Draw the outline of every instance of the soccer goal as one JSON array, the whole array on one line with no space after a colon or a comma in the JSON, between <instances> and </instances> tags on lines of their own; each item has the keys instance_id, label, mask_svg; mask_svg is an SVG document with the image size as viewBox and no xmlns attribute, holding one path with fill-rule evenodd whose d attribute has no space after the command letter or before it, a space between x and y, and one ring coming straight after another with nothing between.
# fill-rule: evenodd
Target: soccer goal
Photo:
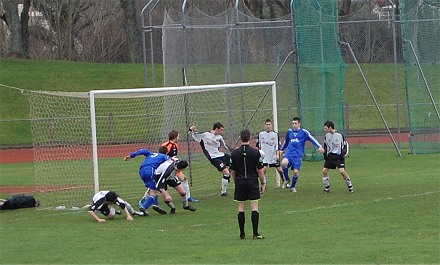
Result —
<instances>
[{"instance_id":1,"label":"soccer goal","mask_svg":"<svg viewBox=\"0 0 440 265\"><path fill-rule=\"evenodd\" d=\"M190 161L191 167L184 172L190 178L192 194L199 196L216 192L220 188L221 175L209 163L201 151L199 144L188 137L187 128L191 125L196 125L199 131L210 131L215 122L222 122L225 127L224 139L230 147L238 145L240 131L245 128L250 129L255 140L264 126L264 121L268 118L272 119L276 131L278 126L277 113L276 85L274 81L262 82L176 87L105 90L94 90L87 93L77 93L31 92L27 93L31 107L32 133L33 131L37 185L43 205L50 206L62 205L79 207L89 202L93 192L100 190L114 190L134 204L146 190L138 174L139 165L143 162L143 157L138 157L129 161L123 161L124 157L141 148L157 151L160 144L168 139L168 132L173 129L180 131L179 157Z\"/></svg>"}]
</instances>

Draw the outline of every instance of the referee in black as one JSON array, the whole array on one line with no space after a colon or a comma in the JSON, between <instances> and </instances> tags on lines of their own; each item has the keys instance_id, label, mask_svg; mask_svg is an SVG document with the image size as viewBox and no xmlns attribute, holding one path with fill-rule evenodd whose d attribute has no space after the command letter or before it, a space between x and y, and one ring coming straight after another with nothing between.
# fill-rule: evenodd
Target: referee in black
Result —
<instances>
[{"instance_id":1,"label":"referee in black","mask_svg":"<svg viewBox=\"0 0 440 265\"><path fill-rule=\"evenodd\" d=\"M258 230L259 222L259 216L258 205L260 198L260 191L262 194L265 190L263 158L261 156L259 151L249 145L250 136L250 132L248 129L244 129L240 134L242 145L238 148L232 151L231 156L231 163L230 167L231 171L231 175L235 183L234 200L238 202L238 221L240 232L240 238L245 240L245 205L247 200L249 200L251 208L251 219L253 230L253 239L264 239L264 237L260 235ZM260 179L261 185L261 190L259 187L258 177Z\"/></svg>"}]
</instances>

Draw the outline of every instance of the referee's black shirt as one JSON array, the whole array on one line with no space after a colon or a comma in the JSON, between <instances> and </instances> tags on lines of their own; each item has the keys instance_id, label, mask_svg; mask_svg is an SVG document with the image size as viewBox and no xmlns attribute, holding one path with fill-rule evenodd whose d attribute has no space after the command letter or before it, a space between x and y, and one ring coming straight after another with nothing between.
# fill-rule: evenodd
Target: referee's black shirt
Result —
<instances>
[{"instance_id":1,"label":"referee's black shirt","mask_svg":"<svg viewBox=\"0 0 440 265\"><path fill-rule=\"evenodd\" d=\"M243 145L237 149L233 150L231 154L231 162L230 169L236 171L235 179L254 178L259 178L257 170L263 168L262 159L259 151L256 149L247 145Z\"/></svg>"}]
</instances>

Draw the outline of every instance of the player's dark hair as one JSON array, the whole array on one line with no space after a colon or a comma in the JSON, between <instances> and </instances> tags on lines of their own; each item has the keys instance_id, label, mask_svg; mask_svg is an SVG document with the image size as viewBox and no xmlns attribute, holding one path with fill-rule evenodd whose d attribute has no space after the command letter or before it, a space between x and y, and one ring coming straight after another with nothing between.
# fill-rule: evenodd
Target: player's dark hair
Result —
<instances>
[{"instance_id":1,"label":"player's dark hair","mask_svg":"<svg viewBox=\"0 0 440 265\"><path fill-rule=\"evenodd\" d=\"M181 160L177 162L176 165L177 169L181 170L182 169L186 169L184 168L188 167L188 162L184 160Z\"/></svg>"},{"instance_id":2,"label":"player's dark hair","mask_svg":"<svg viewBox=\"0 0 440 265\"><path fill-rule=\"evenodd\" d=\"M168 137L170 141L176 139L179 134L179 132L175 130L171 130L168 135Z\"/></svg>"},{"instance_id":3,"label":"player's dark hair","mask_svg":"<svg viewBox=\"0 0 440 265\"><path fill-rule=\"evenodd\" d=\"M217 122L213 124L213 130L217 129L224 128L224 125L221 123L219 122Z\"/></svg>"},{"instance_id":4,"label":"player's dark hair","mask_svg":"<svg viewBox=\"0 0 440 265\"><path fill-rule=\"evenodd\" d=\"M105 193L105 200L108 202L112 202L112 203L116 201L118 197L118 194L117 193L113 191L109 191L106 195Z\"/></svg>"},{"instance_id":5,"label":"player's dark hair","mask_svg":"<svg viewBox=\"0 0 440 265\"><path fill-rule=\"evenodd\" d=\"M296 121L301 122L301 121L300 117L297 117L297 116L293 118L292 121Z\"/></svg>"},{"instance_id":6,"label":"player's dark hair","mask_svg":"<svg viewBox=\"0 0 440 265\"><path fill-rule=\"evenodd\" d=\"M166 154L168 151L166 147L164 146L160 146L158 150L158 152L162 154Z\"/></svg>"},{"instance_id":7,"label":"player's dark hair","mask_svg":"<svg viewBox=\"0 0 440 265\"><path fill-rule=\"evenodd\" d=\"M266 118L265 123L271 122L269 123L272 123L271 119L267 119Z\"/></svg>"},{"instance_id":8,"label":"player's dark hair","mask_svg":"<svg viewBox=\"0 0 440 265\"><path fill-rule=\"evenodd\" d=\"M334 122L333 122L329 120L328 120L324 123L324 127L325 125L326 127L334 129Z\"/></svg>"},{"instance_id":9,"label":"player's dark hair","mask_svg":"<svg viewBox=\"0 0 440 265\"><path fill-rule=\"evenodd\" d=\"M250 138L250 136L251 134L249 129L246 129L242 130L240 134L240 138L242 142L249 142Z\"/></svg>"}]
</instances>

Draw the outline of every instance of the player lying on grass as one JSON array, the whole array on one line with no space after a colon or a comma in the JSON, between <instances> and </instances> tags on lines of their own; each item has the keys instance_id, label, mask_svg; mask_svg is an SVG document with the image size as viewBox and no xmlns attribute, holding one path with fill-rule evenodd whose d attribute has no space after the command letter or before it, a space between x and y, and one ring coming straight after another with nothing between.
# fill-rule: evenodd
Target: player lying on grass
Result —
<instances>
[{"instance_id":1,"label":"player lying on grass","mask_svg":"<svg viewBox=\"0 0 440 265\"><path fill-rule=\"evenodd\" d=\"M196 211L196 208L188 204L187 194L180 180L177 176L180 172L187 168L188 164L185 160L178 161L174 158L166 161L160 165L157 169L155 173L155 178L157 187L161 193L165 203L170 207L170 214L175 214L176 208L170 195L167 190L168 186L172 187L178 192L182 199L183 209L191 211Z\"/></svg>"},{"instance_id":2,"label":"player lying on grass","mask_svg":"<svg viewBox=\"0 0 440 265\"><path fill-rule=\"evenodd\" d=\"M144 214L140 212L135 211L131 205L127 202L120 198L119 198L117 193L113 191L100 191L93 196L93 204L89 208L88 213L95 221L100 222L106 222L106 220L98 217L95 212L97 210L101 212L102 214L110 219L114 218L116 214L120 215L121 212L110 206L114 204L119 206L125 212L126 218L129 221L133 220L133 218L130 214L135 215L143 216Z\"/></svg>"}]
</instances>

